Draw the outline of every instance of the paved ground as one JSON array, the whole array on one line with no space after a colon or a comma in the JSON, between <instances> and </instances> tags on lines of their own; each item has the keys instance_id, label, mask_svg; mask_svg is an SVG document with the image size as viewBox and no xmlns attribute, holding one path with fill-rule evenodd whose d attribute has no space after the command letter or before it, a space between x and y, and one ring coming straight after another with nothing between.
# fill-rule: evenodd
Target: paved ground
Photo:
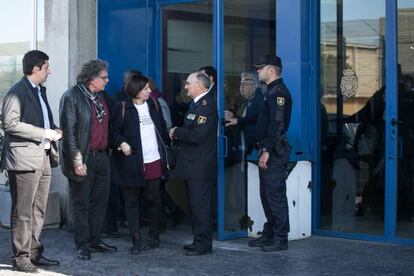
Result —
<instances>
[{"instance_id":1,"label":"paved ground","mask_svg":"<svg viewBox=\"0 0 414 276\"><path fill-rule=\"evenodd\" d=\"M224 242L214 241L213 254L194 257L187 257L183 255L182 244L191 241L188 226L181 226L174 230L169 230L161 236L161 245L159 249L144 252L134 257L128 253L130 242L126 232L122 232L121 237L116 239L106 239L108 243L118 246L120 252L114 253L94 253L91 261L79 261L74 258L74 247L71 233L64 230L44 230L43 239L46 249L45 256L61 259L61 266L42 271L36 275L182 275L365 275L414 275L414 247L400 246L331 238L313 237L303 240L290 242L288 251L273 253L264 253L257 249L249 248L246 244L248 239L242 239ZM16 273L11 270L10 234L8 229L0 229L0 275L26 275L23 273Z\"/></svg>"}]
</instances>

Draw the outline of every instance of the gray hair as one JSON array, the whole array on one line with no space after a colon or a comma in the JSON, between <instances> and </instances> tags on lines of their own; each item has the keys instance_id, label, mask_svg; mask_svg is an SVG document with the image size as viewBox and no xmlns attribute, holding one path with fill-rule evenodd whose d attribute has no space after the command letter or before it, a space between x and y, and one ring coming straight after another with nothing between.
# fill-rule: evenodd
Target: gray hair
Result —
<instances>
[{"instance_id":1,"label":"gray hair","mask_svg":"<svg viewBox=\"0 0 414 276\"><path fill-rule=\"evenodd\" d=\"M259 86L259 82L257 73L251 72L242 72L241 75L241 83L248 83L254 85L254 86L256 90Z\"/></svg>"},{"instance_id":2,"label":"gray hair","mask_svg":"<svg viewBox=\"0 0 414 276\"><path fill-rule=\"evenodd\" d=\"M107 62L99 59L93 59L83 65L81 71L78 75L77 78L77 82L78 84L82 84L87 86L93 79L99 76L100 72L104 70L108 70L109 66Z\"/></svg>"},{"instance_id":3,"label":"gray hair","mask_svg":"<svg viewBox=\"0 0 414 276\"><path fill-rule=\"evenodd\" d=\"M278 76L281 76L282 71L282 67L276 66L271 66L273 67L275 71Z\"/></svg>"},{"instance_id":4,"label":"gray hair","mask_svg":"<svg viewBox=\"0 0 414 276\"><path fill-rule=\"evenodd\" d=\"M197 71L195 75L196 80L200 82L206 89L209 89L211 84L211 82L209 76L205 73L201 71Z\"/></svg>"}]
</instances>

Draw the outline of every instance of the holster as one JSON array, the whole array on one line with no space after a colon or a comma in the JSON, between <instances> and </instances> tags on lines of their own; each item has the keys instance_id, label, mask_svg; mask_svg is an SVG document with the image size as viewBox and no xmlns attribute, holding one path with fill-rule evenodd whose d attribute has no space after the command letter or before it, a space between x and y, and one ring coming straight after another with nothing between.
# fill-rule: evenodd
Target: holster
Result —
<instances>
[{"instance_id":1,"label":"holster","mask_svg":"<svg viewBox=\"0 0 414 276\"><path fill-rule=\"evenodd\" d=\"M286 151L287 147L286 146L288 143L287 138L285 136L281 136L278 140L276 144L273 149L273 153L278 157L280 157L284 155Z\"/></svg>"}]
</instances>

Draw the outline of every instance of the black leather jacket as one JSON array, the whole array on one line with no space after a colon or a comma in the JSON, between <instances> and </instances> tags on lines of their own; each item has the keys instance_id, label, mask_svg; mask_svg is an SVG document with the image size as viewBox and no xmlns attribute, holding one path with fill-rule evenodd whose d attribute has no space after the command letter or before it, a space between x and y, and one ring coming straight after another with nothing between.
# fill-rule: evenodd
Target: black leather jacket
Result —
<instances>
[{"instance_id":1,"label":"black leather jacket","mask_svg":"<svg viewBox=\"0 0 414 276\"><path fill-rule=\"evenodd\" d=\"M61 169L64 175L70 179L76 181L82 181L84 177L75 175L74 170L75 165L85 164L88 157L91 134L92 121L91 112L91 105L89 101L77 86L75 85L64 93L60 101L59 109L60 125L63 132L63 136L61 140L60 151L61 156L60 161ZM107 93L103 92L104 98L111 113L112 105L112 100ZM108 129L108 139L110 136L110 126Z\"/></svg>"}]
</instances>

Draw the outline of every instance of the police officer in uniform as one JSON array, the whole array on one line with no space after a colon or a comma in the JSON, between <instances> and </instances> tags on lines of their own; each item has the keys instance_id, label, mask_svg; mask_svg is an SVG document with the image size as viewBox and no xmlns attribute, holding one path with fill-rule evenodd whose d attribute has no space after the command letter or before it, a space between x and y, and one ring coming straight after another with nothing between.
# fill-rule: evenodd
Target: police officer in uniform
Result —
<instances>
[{"instance_id":1,"label":"police officer in uniform","mask_svg":"<svg viewBox=\"0 0 414 276\"><path fill-rule=\"evenodd\" d=\"M187 189L192 215L193 243L184 246L187 256L201 255L211 253L212 249L211 210L210 206L211 202L211 187L217 176L217 128L218 116L216 106L209 90L210 84L210 80L206 74L202 72L196 72L189 75L186 82L185 87L189 96L193 99L185 116L183 127L175 127L170 130L170 138L178 142L179 148L177 155L177 162L175 172L175 176L186 180L187 184Z\"/></svg>"},{"instance_id":2,"label":"police officer in uniform","mask_svg":"<svg viewBox=\"0 0 414 276\"><path fill-rule=\"evenodd\" d=\"M292 104L291 96L281 77L282 65L280 57L273 55L265 55L256 66L260 82L261 81L267 84L268 90L265 94L262 106L258 117L256 129L256 137L259 148L259 157L260 196L267 221L264 225L263 235L256 239L249 241L249 246L254 247L261 247L263 252L270 252L288 249L288 241L289 223L288 206L286 194L286 187L287 165L291 148L287 141L285 136L289 126L291 114Z\"/></svg>"}]
</instances>

